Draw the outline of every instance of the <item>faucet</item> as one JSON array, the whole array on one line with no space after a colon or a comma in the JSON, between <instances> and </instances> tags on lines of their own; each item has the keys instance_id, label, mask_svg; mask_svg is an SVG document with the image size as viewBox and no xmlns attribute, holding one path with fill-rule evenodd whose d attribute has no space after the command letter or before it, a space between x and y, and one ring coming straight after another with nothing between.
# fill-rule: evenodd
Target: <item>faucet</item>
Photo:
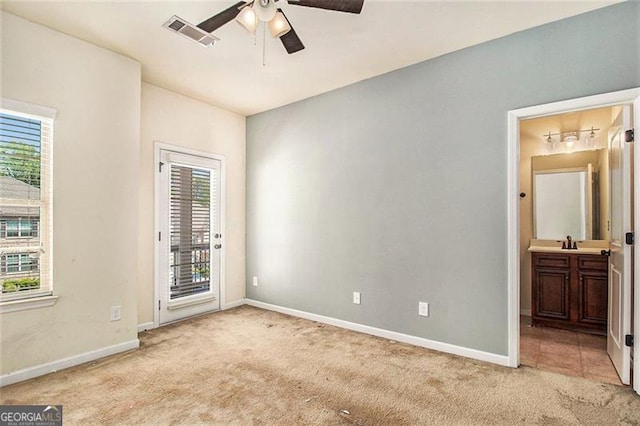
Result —
<instances>
[{"instance_id":1,"label":"faucet","mask_svg":"<svg viewBox=\"0 0 640 426\"><path fill-rule=\"evenodd\" d=\"M573 250L577 250L577 244L574 240L572 245L572 239L570 235L568 235L566 241L563 241L562 248L563 249Z\"/></svg>"}]
</instances>

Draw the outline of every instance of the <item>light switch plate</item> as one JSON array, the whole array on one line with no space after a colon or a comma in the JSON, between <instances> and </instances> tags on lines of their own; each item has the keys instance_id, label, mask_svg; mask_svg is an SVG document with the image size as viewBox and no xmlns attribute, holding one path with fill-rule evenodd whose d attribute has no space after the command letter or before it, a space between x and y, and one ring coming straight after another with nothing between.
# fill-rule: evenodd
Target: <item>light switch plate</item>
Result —
<instances>
[{"instance_id":1,"label":"light switch plate","mask_svg":"<svg viewBox=\"0 0 640 426\"><path fill-rule=\"evenodd\" d=\"M121 306L117 305L119 306L111 306L111 310L110 321L117 321L121 319Z\"/></svg>"}]
</instances>

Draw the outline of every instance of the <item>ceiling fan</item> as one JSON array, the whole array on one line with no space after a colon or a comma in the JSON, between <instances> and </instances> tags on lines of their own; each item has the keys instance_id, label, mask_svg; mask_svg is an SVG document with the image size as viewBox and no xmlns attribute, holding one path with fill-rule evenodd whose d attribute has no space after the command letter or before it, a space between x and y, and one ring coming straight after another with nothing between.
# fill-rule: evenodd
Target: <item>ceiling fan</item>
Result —
<instances>
[{"instance_id":1,"label":"ceiling fan","mask_svg":"<svg viewBox=\"0 0 640 426\"><path fill-rule=\"evenodd\" d=\"M259 23L268 24L273 37L278 37L289 54L301 51L305 47L282 10L276 6L276 2L284 0L253 0L249 1L241 1L202 22L195 27L184 20L175 16L163 26L180 33L205 46L213 45L218 39L211 33L234 19L248 31L254 33ZM287 4L357 14L361 12L365 0L286 0Z\"/></svg>"}]
</instances>

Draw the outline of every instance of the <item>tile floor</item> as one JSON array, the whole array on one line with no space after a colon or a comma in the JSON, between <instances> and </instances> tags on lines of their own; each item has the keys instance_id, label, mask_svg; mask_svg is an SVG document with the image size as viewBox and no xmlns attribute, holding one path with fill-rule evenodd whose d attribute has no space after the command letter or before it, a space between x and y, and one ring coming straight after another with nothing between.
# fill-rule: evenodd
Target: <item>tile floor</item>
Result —
<instances>
[{"instance_id":1,"label":"tile floor","mask_svg":"<svg viewBox=\"0 0 640 426\"><path fill-rule=\"evenodd\" d=\"M531 327L531 317L521 316L520 357L521 364L540 369L573 376L583 377L590 380L622 385L606 351L606 337L545 327Z\"/></svg>"}]
</instances>

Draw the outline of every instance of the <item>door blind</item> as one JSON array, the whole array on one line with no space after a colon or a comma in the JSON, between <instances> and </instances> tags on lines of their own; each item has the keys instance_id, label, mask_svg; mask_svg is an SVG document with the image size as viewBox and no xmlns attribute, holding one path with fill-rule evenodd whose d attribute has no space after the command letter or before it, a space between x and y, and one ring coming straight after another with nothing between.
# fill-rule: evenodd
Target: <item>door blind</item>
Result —
<instances>
[{"instance_id":1,"label":"door blind","mask_svg":"<svg viewBox=\"0 0 640 426\"><path fill-rule=\"evenodd\" d=\"M211 288L211 235L210 235L212 219L211 199L215 199L215 182L216 176L210 170L172 164L170 176L170 250L169 262L170 299L174 299L209 292Z\"/></svg>"}]
</instances>

